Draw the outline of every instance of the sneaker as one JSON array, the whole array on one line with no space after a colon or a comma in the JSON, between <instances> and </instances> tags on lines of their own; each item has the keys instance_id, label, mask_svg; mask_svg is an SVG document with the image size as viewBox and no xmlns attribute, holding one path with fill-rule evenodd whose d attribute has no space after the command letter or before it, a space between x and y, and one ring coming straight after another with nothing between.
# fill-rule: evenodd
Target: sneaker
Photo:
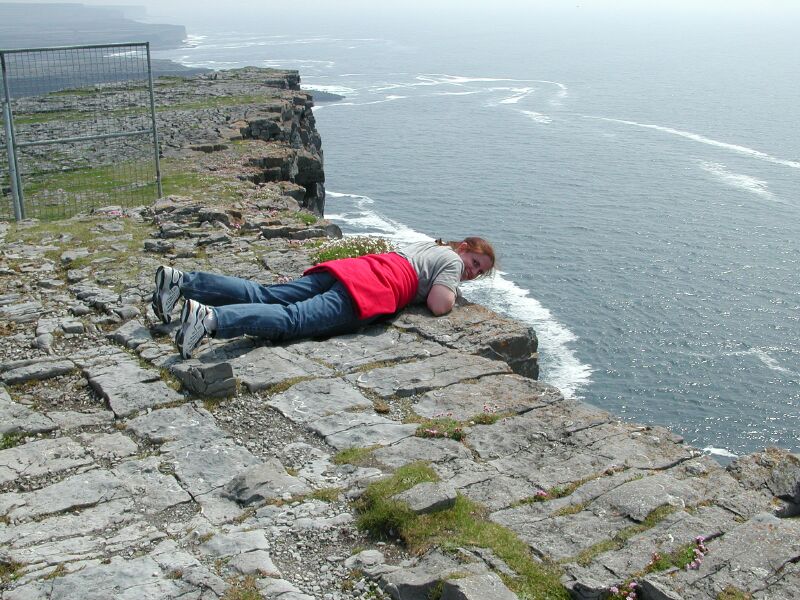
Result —
<instances>
[{"instance_id":1,"label":"sneaker","mask_svg":"<svg viewBox=\"0 0 800 600\"><path fill-rule=\"evenodd\" d=\"M181 356L185 359L190 358L194 350L209 333L206 322L210 315L210 309L206 306L194 300L188 300L184 303L181 315L181 327L176 336L176 346Z\"/></svg>"},{"instance_id":2,"label":"sneaker","mask_svg":"<svg viewBox=\"0 0 800 600\"><path fill-rule=\"evenodd\" d=\"M152 297L152 307L156 315L166 324L171 322L171 313L181 295L180 284L183 273L178 270L168 266L159 266L156 272L155 279L155 290Z\"/></svg>"}]
</instances>

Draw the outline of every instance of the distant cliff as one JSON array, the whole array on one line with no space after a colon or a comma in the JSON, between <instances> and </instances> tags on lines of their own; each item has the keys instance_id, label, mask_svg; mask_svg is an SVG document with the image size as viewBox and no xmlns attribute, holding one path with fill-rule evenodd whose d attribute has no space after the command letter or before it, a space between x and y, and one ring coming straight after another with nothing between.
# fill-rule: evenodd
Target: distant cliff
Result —
<instances>
[{"instance_id":1,"label":"distant cliff","mask_svg":"<svg viewBox=\"0 0 800 600\"><path fill-rule=\"evenodd\" d=\"M154 49L178 48L186 37L186 28L179 25L141 23L126 17L126 9L119 7L88 6L80 4L42 4L0 3L0 48L5 49L148 41Z\"/></svg>"}]
</instances>

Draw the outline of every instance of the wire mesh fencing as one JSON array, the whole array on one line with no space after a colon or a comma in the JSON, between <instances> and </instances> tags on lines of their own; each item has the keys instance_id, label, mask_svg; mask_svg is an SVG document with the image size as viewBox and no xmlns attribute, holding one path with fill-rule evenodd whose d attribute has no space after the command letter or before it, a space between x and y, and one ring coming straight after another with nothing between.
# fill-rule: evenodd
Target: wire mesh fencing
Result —
<instances>
[{"instance_id":1,"label":"wire mesh fencing","mask_svg":"<svg viewBox=\"0 0 800 600\"><path fill-rule=\"evenodd\" d=\"M160 196L161 190L149 47L147 43L118 44L0 51L3 80L3 126L0 141L0 188L2 192L0 219L22 218L59 219L100 206L134 206L148 203Z\"/></svg>"}]
</instances>

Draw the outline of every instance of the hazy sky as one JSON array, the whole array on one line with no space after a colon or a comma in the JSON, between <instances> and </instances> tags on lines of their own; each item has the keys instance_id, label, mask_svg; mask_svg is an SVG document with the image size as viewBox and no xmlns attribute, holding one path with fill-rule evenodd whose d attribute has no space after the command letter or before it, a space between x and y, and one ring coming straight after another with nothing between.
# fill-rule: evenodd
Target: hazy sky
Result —
<instances>
[{"instance_id":1,"label":"hazy sky","mask_svg":"<svg viewBox=\"0 0 800 600\"><path fill-rule=\"evenodd\" d=\"M83 4L98 5L145 5L151 14L188 14L199 11L209 13L214 11L228 13L239 11L262 10L291 11L299 16L311 12L349 12L358 11L371 14L386 12L434 12L439 13L468 11L495 12L514 10L527 11L533 9L557 10L576 9L647 12L687 12L691 13L728 12L758 13L780 11L797 12L799 2L795 0L561 0L370 0L306 0L301 4L270 0L229 0L221 4L211 3L204 5L194 0L86 0ZM26 4L42 3L35 0L16 0ZM75 3L75 0L52 0L56 2L66 2Z\"/></svg>"},{"instance_id":2,"label":"hazy sky","mask_svg":"<svg viewBox=\"0 0 800 600\"><path fill-rule=\"evenodd\" d=\"M547 22L562 26L568 23L581 26L586 30L603 29L605 25L628 25L636 30L655 26L666 29L719 18L721 29L746 30L752 22L768 23L768 28L785 29L800 26L800 0L305 0L301 3L272 0L229 0L205 3L194 0L84 0L87 5L109 5L146 6L148 22L185 25L189 33L206 30L210 28L235 31L288 31L321 34L366 35L389 31L396 27L404 27L410 31L432 29L442 32L470 31L474 34L511 27L517 32L526 25ZM18 0L26 4L37 4L32 0Z\"/></svg>"}]
</instances>

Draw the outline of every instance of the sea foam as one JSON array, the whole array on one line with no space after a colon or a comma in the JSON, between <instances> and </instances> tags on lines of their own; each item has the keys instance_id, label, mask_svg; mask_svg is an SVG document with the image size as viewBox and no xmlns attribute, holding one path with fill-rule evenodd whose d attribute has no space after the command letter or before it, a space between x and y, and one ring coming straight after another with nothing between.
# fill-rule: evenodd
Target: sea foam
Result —
<instances>
[{"instance_id":1,"label":"sea foam","mask_svg":"<svg viewBox=\"0 0 800 600\"><path fill-rule=\"evenodd\" d=\"M724 183L733 187L744 190L764 198L771 200L777 200L776 196L768 188L768 182L754 177L729 171L725 165L719 163L704 161L698 161L701 168L705 171L715 176Z\"/></svg>"},{"instance_id":2,"label":"sea foam","mask_svg":"<svg viewBox=\"0 0 800 600\"><path fill-rule=\"evenodd\" d=\"M586 118L596 119L604 121L629 125L659 131L686 138L704 144L721 148L762 160L796 169L800 169L800 162L780 158L761 151L744 146L733 144L712 139L699 134L658 125L641 123L633 121L587 115L582 115Z\"/></svg>"}]
</instances>

